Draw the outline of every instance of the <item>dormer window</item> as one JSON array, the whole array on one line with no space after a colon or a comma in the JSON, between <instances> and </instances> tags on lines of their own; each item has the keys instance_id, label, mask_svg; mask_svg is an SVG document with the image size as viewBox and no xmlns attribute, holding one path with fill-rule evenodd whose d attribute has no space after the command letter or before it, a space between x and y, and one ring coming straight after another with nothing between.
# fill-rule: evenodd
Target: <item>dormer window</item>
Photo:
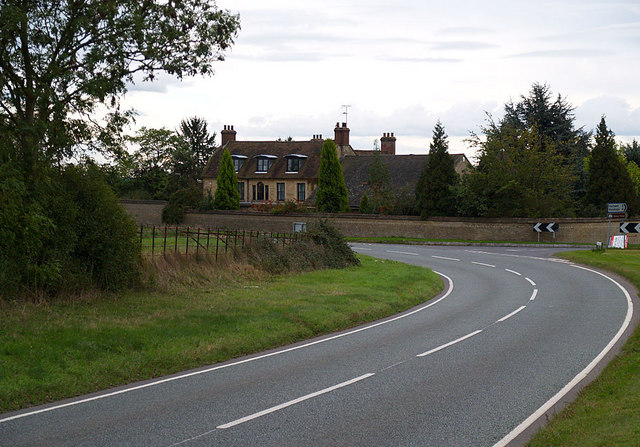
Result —
<instances>
[{"instance_id":1,"label":"dormer window","mask_svg":"<svg viewBox=\"0 0 640 447\"><path fill-rule=\"evenodd\" d=\"M240 155L232 155L232 158L235 171L237 173L244 163L247 158L246 156Z\"/></svg>"},{"instance_id":2,"label":"dormer window","mask_svg":"<svg viewBox=\"0 0 640 447\"><path fill-rule=\"evenodd\" d=\"M286 172L289 173L295 173L299 172L303 162L308 156L297 154L290 154L286 156L287 161L287 165Z\"/></svg>"},{"instance_id":3,"label":"dormer window","mask_svg":"<svg viewBox=\"0 0 640 447\"><path fill-rule=\"evenodd\" d=\"M274 162L277 157L272 155L257 155L255 158L257 159L256 172L261 173L267 173L270 168Z\"/></svg>"}]
</instances>

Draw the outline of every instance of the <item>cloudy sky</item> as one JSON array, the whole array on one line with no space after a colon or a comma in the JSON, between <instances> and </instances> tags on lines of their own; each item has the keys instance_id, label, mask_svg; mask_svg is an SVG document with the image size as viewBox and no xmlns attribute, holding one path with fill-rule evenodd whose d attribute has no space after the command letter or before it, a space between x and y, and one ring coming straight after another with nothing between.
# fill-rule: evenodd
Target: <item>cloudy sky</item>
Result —
<instances>
[{"instance_id":1,"label":"cloudy sky","mask_svg":"<svg viewBox=\"0 0 640 447\"><path fill-rule=\"evenodd\" d=\"M242 28L234 46L211 78L194 78L179 82L166 77L152 84L138 83L131 87L125 103L139 112L137 126L176 128L183 117L200 116L218 133L225 124L234 125L240 140L257 140L281 138L308 139L315 134L331 137L336 122L345 120L343 105L348 105L348 125L351 130L351 145L358 149L371 149L384 132L395 132L398 153L426 153L436 119L440 119L450 138L450 152L474 153L463 141L472 130L478 132L488 113L500 118L505 101L527 95L533 82L545 83L575 106L576 124L588 130L595 128L602 114L621 141L640 136L640 2L636 0L489 0L482 2L474 0L321 0L218 0L218 6L240 14Z\"/></svg>"}]
</instances>

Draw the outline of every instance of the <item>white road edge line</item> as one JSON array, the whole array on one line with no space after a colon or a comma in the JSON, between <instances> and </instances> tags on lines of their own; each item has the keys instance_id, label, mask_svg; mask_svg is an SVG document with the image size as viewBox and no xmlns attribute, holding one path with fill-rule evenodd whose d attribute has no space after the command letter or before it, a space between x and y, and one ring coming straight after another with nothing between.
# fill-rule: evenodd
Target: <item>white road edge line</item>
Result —
<instances>
[{"instance_id":1,"label":"white road edge line","mask_svg":"<svg viewBox=\"0 0 640 447\"><path fill-rule=\"evenodd\" d=\"M459 262L461 260L456 258L445 257L433 255L431 257L433 258L445 260L455 261Z\"/></svg>"},{"instance_id":2,"label":"white road edge line","mask_svg":"<svg viewBox=\"0 0 640 447\"><path fill-rule=\"evenodd\" d=\"M250 415L222 425L218 426L217 429L227 429L266 415L299 403L333 391L337 389L345 387L373 376L376 375L373 373L368 373L350 380L322 390L312 393L306 395L290 401Z\"/></svg>"},{"instance_id":3,"label":"white road edge line","mask_svg":"<svg viewBox=\"0 0 640 447\"><path fill-rule=\"evenodd\" d=\"M536 300L534 299L536 298L538 291L538 289L534 289L531 298L530 296L530 301Z\"/></svg>"},{"instance_id":4,"label":"white road edge line","mask_svg":"<svg viewBox=\"0 0 640 447\"><path fill-rule=\"evenodd\" d=\"M421 354L418 354L417 357L423 357L434 353L441 350L458 343L476 335L482 332L482 330L478 330L476 331L471 333L445 344L428 351Z\"/></svg>"},{"instance_id":5,"label":"white road edge line","mask_svg":"<svg viewBox=\"0 0 640 447\"><path fill-rule=\"evenodd\" d=\"M522 276L522 274L516 271L508 269L506 269L504 270L510 273L512 273L519 276Z\"/></svg>"},{"instance_id":6,"label":"white road edge line","mask_svg":"<svg viewBox=\"0 0 640 447\"><path fill-rule=\"evenodd\" d=\"M474 264L489 267L493 268L497 267L495 265L479 262L472 261L471 263Z\"/></svg>"},{"instance_id":7,"label":"white road edge line","mask_svg":"<svg viewBox=\"0 0 640 447\"><path fill-rule=\"evenodd\" d=\"M622 290L627 300L627 313L620 329L612 339L591 363L577 375L555 395L545 403L513 430L493 446L495 447L505 447L557 403L586 377L608 353L622 336L628 327L631 321L633 313L633 303L629 292L620 284L612 278L602 273L592 269L572 264L571 266L577 268L598 274L609 280Z\"/></svg>"},{"instance_id":8,"label":"white road edge line","mask_svg":"<svg viewBox=\"0 0 640 447\"><path fill-rule=\"evenodd\" d=\"M496 321L496 323L505 321L506 320L512 317L527 307L527 306L524 305L509 314Z\"/></svg>"},{"instance_id":9,"label":"white road edge line","mask_svg":"<svg viewBox=\"0 0 640 447\"><path fill-rule=\"evenodd\" d=\"M524 278L531 284L531 285L535 287L536 285L536 283L534 281L527 277Z\"/></svg>"},{"instance_id":10,"label":"white road edge line","mask_svg":"<svg viewBox=\"0 0 640 447\"><path fill-rule=\"evenodd\" d=\"M419 256L419 254L418 253L406 252L400 251L386 250L387 253L403 254L406 255Z\"/></svg>"},{"instance_id":11,"label":"white road edge line","mask_svg":"<svg viewBox=\"0 0 640 447\"><path fill-rule=\"evenodd\" d=\"M1 419L0 424L22 418L102 399L150 387L223 369L302 349L322 343L330 341L351 335L400 320L425 310L445 299L452 293L454 286L451 278L439 272L433 271L447 280L449 286L446 292L438 299L410 312L400 315L396 317L346 332L304 344L226 364L200 370L180 375L145 383L140 385L112 392L49 407L23 413Z\"/></svg>"}]
</instances>

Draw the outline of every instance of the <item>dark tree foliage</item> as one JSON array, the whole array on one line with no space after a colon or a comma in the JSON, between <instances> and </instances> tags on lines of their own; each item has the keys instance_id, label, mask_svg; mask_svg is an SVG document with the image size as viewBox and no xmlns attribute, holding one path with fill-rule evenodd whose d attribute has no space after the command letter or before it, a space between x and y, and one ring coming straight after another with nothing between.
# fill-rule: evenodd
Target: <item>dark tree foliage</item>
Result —
<instances>
[{"instance_id":1,"label":"dark tree foliage","mask_svg":"<svg viewBox=\"0 0 640 447\"><path fill-rule=\"evenodd\" d=\"M325 212L349 212L348 193L341 165L337 156L337 152L335 142L328 138L323 144L321 151L321 157L316 195L316 206L318 211Z\"/></svg>"},{"instance_id":2,"label":"dark tree foliage","mask_svg":"<svg viewBox=\"0 0 640 447\"><path fill-rule=\"evenodd\" d=\"M640 212L640 207L633 183L626 167L619 158L613 132L608 129L603 115L597 128L595 136L595 145L589 158L589 166L587 190L585 201L590 213L594 215L604 215L606 211L606 204L610 202L627 202L630 214L636 214Z\"/></svg>"},{"instance_id":3,"label":"dark tree foliage","mask_svg":"<svg viewBox=\"0 0 640 447\"><path fill-rule=\"evenodd\" d=\"M435 126L433 133L433 139L430 145L429 156L416 186L416 199L418 211L423 219L433 216L449 216L455 214L456 206L456 201L454 190L459 181L459 177L455 170L453 159L448 152L447 134L439 120Z\"/></svg>"},{"instance_id":4,"label":"dark tree foliage","mask_svg":"<svg viewBox=\"0 0 640 447\"><path fill-rule=\"evenodd\" d=\"M119 99L126 91L127 82L133 82L136 72L145 80L153 80L158 72L165 72L180 78L189 75L212 73L212 62L223 59L222 52L231 45L239 27L239 17L217 8L213 2L205 0L153 1L114 0L108 1L0 0L0 131L9 141L13 159L19 161L25 173L30 174L42 163L47 164L71 156L86 144L96 140L108 143L110 138L127 120L128 116L120 110ZM107 108L110 113L107 126L100 126L93 115L99 105Z\"/></svg>"},{"instance_id":5,"label":"dark tree foliage","mask_svg":"<svg viewBox=\"0 0 640 447\"><path fill-rule=\"evenodd\" d=\"M368 196L369 195L365 192L362 197L359 204L359 212L363 214L369 214L370 212L370 202Z\"/></svg>"},{"instance_id":6,"label":"dark tree foliage","mask_svg":"<svg viewBox=\"0 0 640 447\"><path fill-rule=\"evenodd\" d=\"M559 93L554 101L549 85L533 83L528 97L521 96L521 101L517 103L510 101L505 105L505 115L501 124L519 131L536 127L542 139L541 141L552 143L558 152L569 160L576 151L585 149L588 144L588 134L581 129L574 128L574 108Z\"/></svg>"},{"instance_id":7,"label":"dark tree foliage","mask_svg":"<svg viewBox=\"0 0 640 447\"><path fill-rule=\"evenodd\" d=\"M368 173L368 183L371 193L371 198L369 206L371 212L376 213L385 214L390 212L392 208L391 191L391 175L387 166L383 161L379 151L375 151L372 158Z\"/></svg>"},{"instance_id":8,"label":"dark tree foliage","mask_svg":"<svg viewBox=\"0 0 640 447\"><path fill-rule=\"evenodd\" d=\"M476 137L470 140L480 151L478 168L466 175L458 192L459 201L458 208L462 215L483 215L493 217L548 217L569 215L573 212L571 194L574 179L570 170L563 165L563 157L558 152L552 142L544 140L535 127L524 131L503 125L500 129L490 122L486 140Z\"/></svg>"},{"instance_id":9,"label":"dark tree foliage","mask_svg":"<svg viewBox=\"0 0 640 447\"><path fill-rule=\"evenodd\" d=\"M522 132L536 128L541 138L541 149L544 150L547 143L553 145L558 153L563 157L561 161L572 173L574 177L574 182L572 186L572 196L575 201L580 201L586 192L586 174L583 160L589 153L589 142L592 135L581 128L574 128L574 108L559 94L554 98L549 86L545 84L534 83L527 97L521 95L521 100L515 104L512 100L505 105L505 115L498 128L503 126Z\"/></svg>"},{"instance_id":10,"label":"dark tree foliage","mask_svg":"<svg viewBox=\"0 0 640 447\"><path fill-rule=\"evenodd\" d=\"M139 246L130 237L130 222L94 168L63 168L63 163L92 149L122 155L122 129L130 120L133 112L120 110L120 99L126 92L128 82L153 80L160 71L179 77L212 73L213 64L232 43L239 27L239 17L217 8L213 1L203 0L160 1L106 0L0 0L0 167L0 187L3 191L0 212L0 250L13 242L11 253L24 253L16 258L12 278L0 276L0 293L18 289L42 289L54 292L69 287L81 286L85 279L88 287L118 288L138 272L130 254L139 254ZM144 183L157 183L153 190L160 190L166 181L166 156L150 152ZM114 176L134 168L128 161L109 175L118 188L128 189L128 179L115 181ZM15 216L6 216L5 209L15 212Z\"/></svg>"},{"instance_id":11,"label":"dark tree foliage","mask_svg":"<svg viewBox=\"0 0 640 447\"><path fill-rule=\"evenodd\" d=\"M624 155L628 162L633 162L640 167L640 144L635 139L630 143L622 144L621 147Z\"/></svg>"},{"instance_id":12,"label":"dark tree foliage","mask_svg":"<svg viewBox=\"0 0 640 447\"><path fill-rule=\"evenodd\" d=\"M237 176L233 164L232 158L228 150L229 149L224 149L217 178L217 185L214 197L214 207L217 209L229 210L240 209L240 200Z\"/></svg>"},{"instance_id":13,"label":"dark tree foliage","mask_svg":"<svg viewBox=\"0 0 640 447\"><path fill-rule=\"evenodd\" d=\"M215 141L215 133L209 133L207 122L202 118L196 117L192 117L181 121L179 129L179 134L186 143L194 163L194 170L198 172L197 179L201 179L203 171L208 161L216 148Z\"/></svg>"}]
</instances>

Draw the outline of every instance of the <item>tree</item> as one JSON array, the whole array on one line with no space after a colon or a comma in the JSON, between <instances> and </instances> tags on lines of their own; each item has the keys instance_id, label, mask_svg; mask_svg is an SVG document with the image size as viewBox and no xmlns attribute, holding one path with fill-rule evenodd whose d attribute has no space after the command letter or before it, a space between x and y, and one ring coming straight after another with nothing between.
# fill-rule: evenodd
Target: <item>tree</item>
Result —
<instances>
[{"instance_id":1,"label":"tree","mask_svg":"<svg viewBox=\"0 0 640 447\"><path fill-rule=\"evenodd\" d=\"M433 139L430 145L429 156L416 186L416 198L418 210L423 219L432 216L441 216L452 215L456 210L454 188L459 181L459 177L455 170L453 159L448 152L447 136L441 122L437 121L433 133Z\"/></svg>"},{"instance_id":2,"label":"tree","mask_svg":"<svg viewBox=\"0 0 640 447\"><path fill-rule=\"evenodd\" d=\"M498 129L491 121L486 129L486 140L475 136L470 141L480 150L478 168L466 175L459 193L461 214L468 215L470 211L491 217L545 217L569 215L573 212L571 195L574 178L571 171L563 163L564 158L556 149L553 143L539 134L536 127L522 131L505 125Z\"/></svg>"},{"instance_id":3,"label":"tree","mask_svg":"<svg viewBox=\"0 0 640 447\"><path fill-rule=\"evenodd\" d=\"M335 142L328 138L322 145L319 171L318 184L316 195L316 206L318 211L325 212L345 212L349 211L348 193L341 165L338 159Z\"/></svg>"},{"instance_id":4,"label":"tree","mask_svg":"<svg viewBox=\"0 0 640 447\"><path fill-rule=\"evenodd\" d=\"M379 151L373 153L368 173L368 185L371 191L372 199L371 197L370 208L372 213L387 213L391 211L391 175L387 166L383 161Z\"/></svg>"},{"instance_id":5,"label":"tree","mask_svg":"<svg viewBox=\"0 0 640 447\"><path fill-rule=\"evenodd\" d=\"M204 119L197 117L192 117L181 121L179 129L179 134L185 141L192 155L192 159L195 163L194 170L198 172L197 178L201 179L202 172L211 156L216 148L215 143L215 133L210 134L207 128L207 123Z\"/></svg>"},{"instance_id":6,"label":"tree","mask_svg":"<svg viewBox=\"0 0 640 447\"><path fill-rule=\"evenodd\" d=\"M238 182L231 156L227 148L223 153L217 178L217 186L214 199L214 205L216 209L239 209L240 205L240 198L238 188Z\"/></svg>"},{"instance_id":7,"label":"tree","mask_svg":"<svg viewBox=\"0 0 640 447\"><path fill-rule=\"evenodd\" d=\"M106 1L0 0L0 130L3 136L2 158L19 162L25 175L33 175L41 165L58 162L83 149L83 145L106 140L126 123L131 115L120 109L120 99L138 72L146 82L153 80L159 71L178 77L199 74L211 74L213 63L224 58L222 52L231 45L239 27L239 17L217 8L213 2L205 0L158 1L116 0ZM99 106L109 111L104 125L94 115Z\"/></svg>"},{"instance_id":8,"label":"tree","mask_svg":"<svg viewBox=\"0 0 640 447\"><path fill-rule=\"evenodd\" d=\"M589 153L589 142L592 135L581 128L574 128L574 107L568 103L566 99L558 94L554 101L549 85L534 82L528 96L521 96L521 100L516 103L510 101L505 104L505 115L498 127L506 126L513 130L522 132L536 128L536 132L541 138L541 149L545 150L546 143L552 144L559 155L563 157L560 161L570 169L574 177L574 182L572 186L572 193L574 201L580 201L584 196L586 189L586 174L583 161Z\"/></svg>"},{"instance_id":9,"label":"tree","mask_svg":"<svg viewBox=\"0 0 640 447\"><path fill-rule=\"evenodd\" d=\"M625 157L628 162L633 162L640 167L640 144L634 139L631 143L621 144L621 149Z\"/></svg>"},{"instance_id":10,"label":"tree","mask_svg":"<svg viewBox=\"0 0 640 447\"><path fill-rule=\"evenodd\" d=\"M640 209L632 180L626 167L621 161L618 155L614 134L606 125L605 117L603 116L596 130L594 147L589 158L587 191L585 202L590 209L590 213L596 215L604 215L606 210L606 204L610 202L624 202L628 204L630 214L638 213Z\"/></svg>"},{"instance_id":11,"label":"tree","mask_svg":"<svg viewBox=\"0 0 640 447\"><path fill-rule=\"evenodd\" d=\"M12 287L45 289L51 291L83 285L112 288L115 281L125 277L115 268L101 264L101 257L113 254L112 259L121 259L120 266L134 273L136 262L126 262L117 252L131 250L133 260L141 248L129 231L134 225L114 210L122 210L114 194L108 195L92 169L75 171L62 166L73 156L81 155L89 149L119 153L123 128L133 116L133 112L120 109L120 99L127 91L127 83L152 81L160 71L180 78L197 74L211 74L213 64L232 43L239 27L239 17L218 9L211 0L162 0L65 0L0 0L0 161L0 189L7 191L8 208L23 214L7 220L0 215L0 249L11 242L13 252L24 251L14 271L22 272ZM126 232L100 216L113 216L130 228ZM85 277L87 281L71 284L71 277ZM0 292L5 290L6 278L0 276ZM158 161L150 165L164 172L165 167ZM123 238L116 241L104 225ZM12 228L12 223L24 224L24 228ZM96 239L105 245L94 245Z\"/></svg>"}]
</instances>

